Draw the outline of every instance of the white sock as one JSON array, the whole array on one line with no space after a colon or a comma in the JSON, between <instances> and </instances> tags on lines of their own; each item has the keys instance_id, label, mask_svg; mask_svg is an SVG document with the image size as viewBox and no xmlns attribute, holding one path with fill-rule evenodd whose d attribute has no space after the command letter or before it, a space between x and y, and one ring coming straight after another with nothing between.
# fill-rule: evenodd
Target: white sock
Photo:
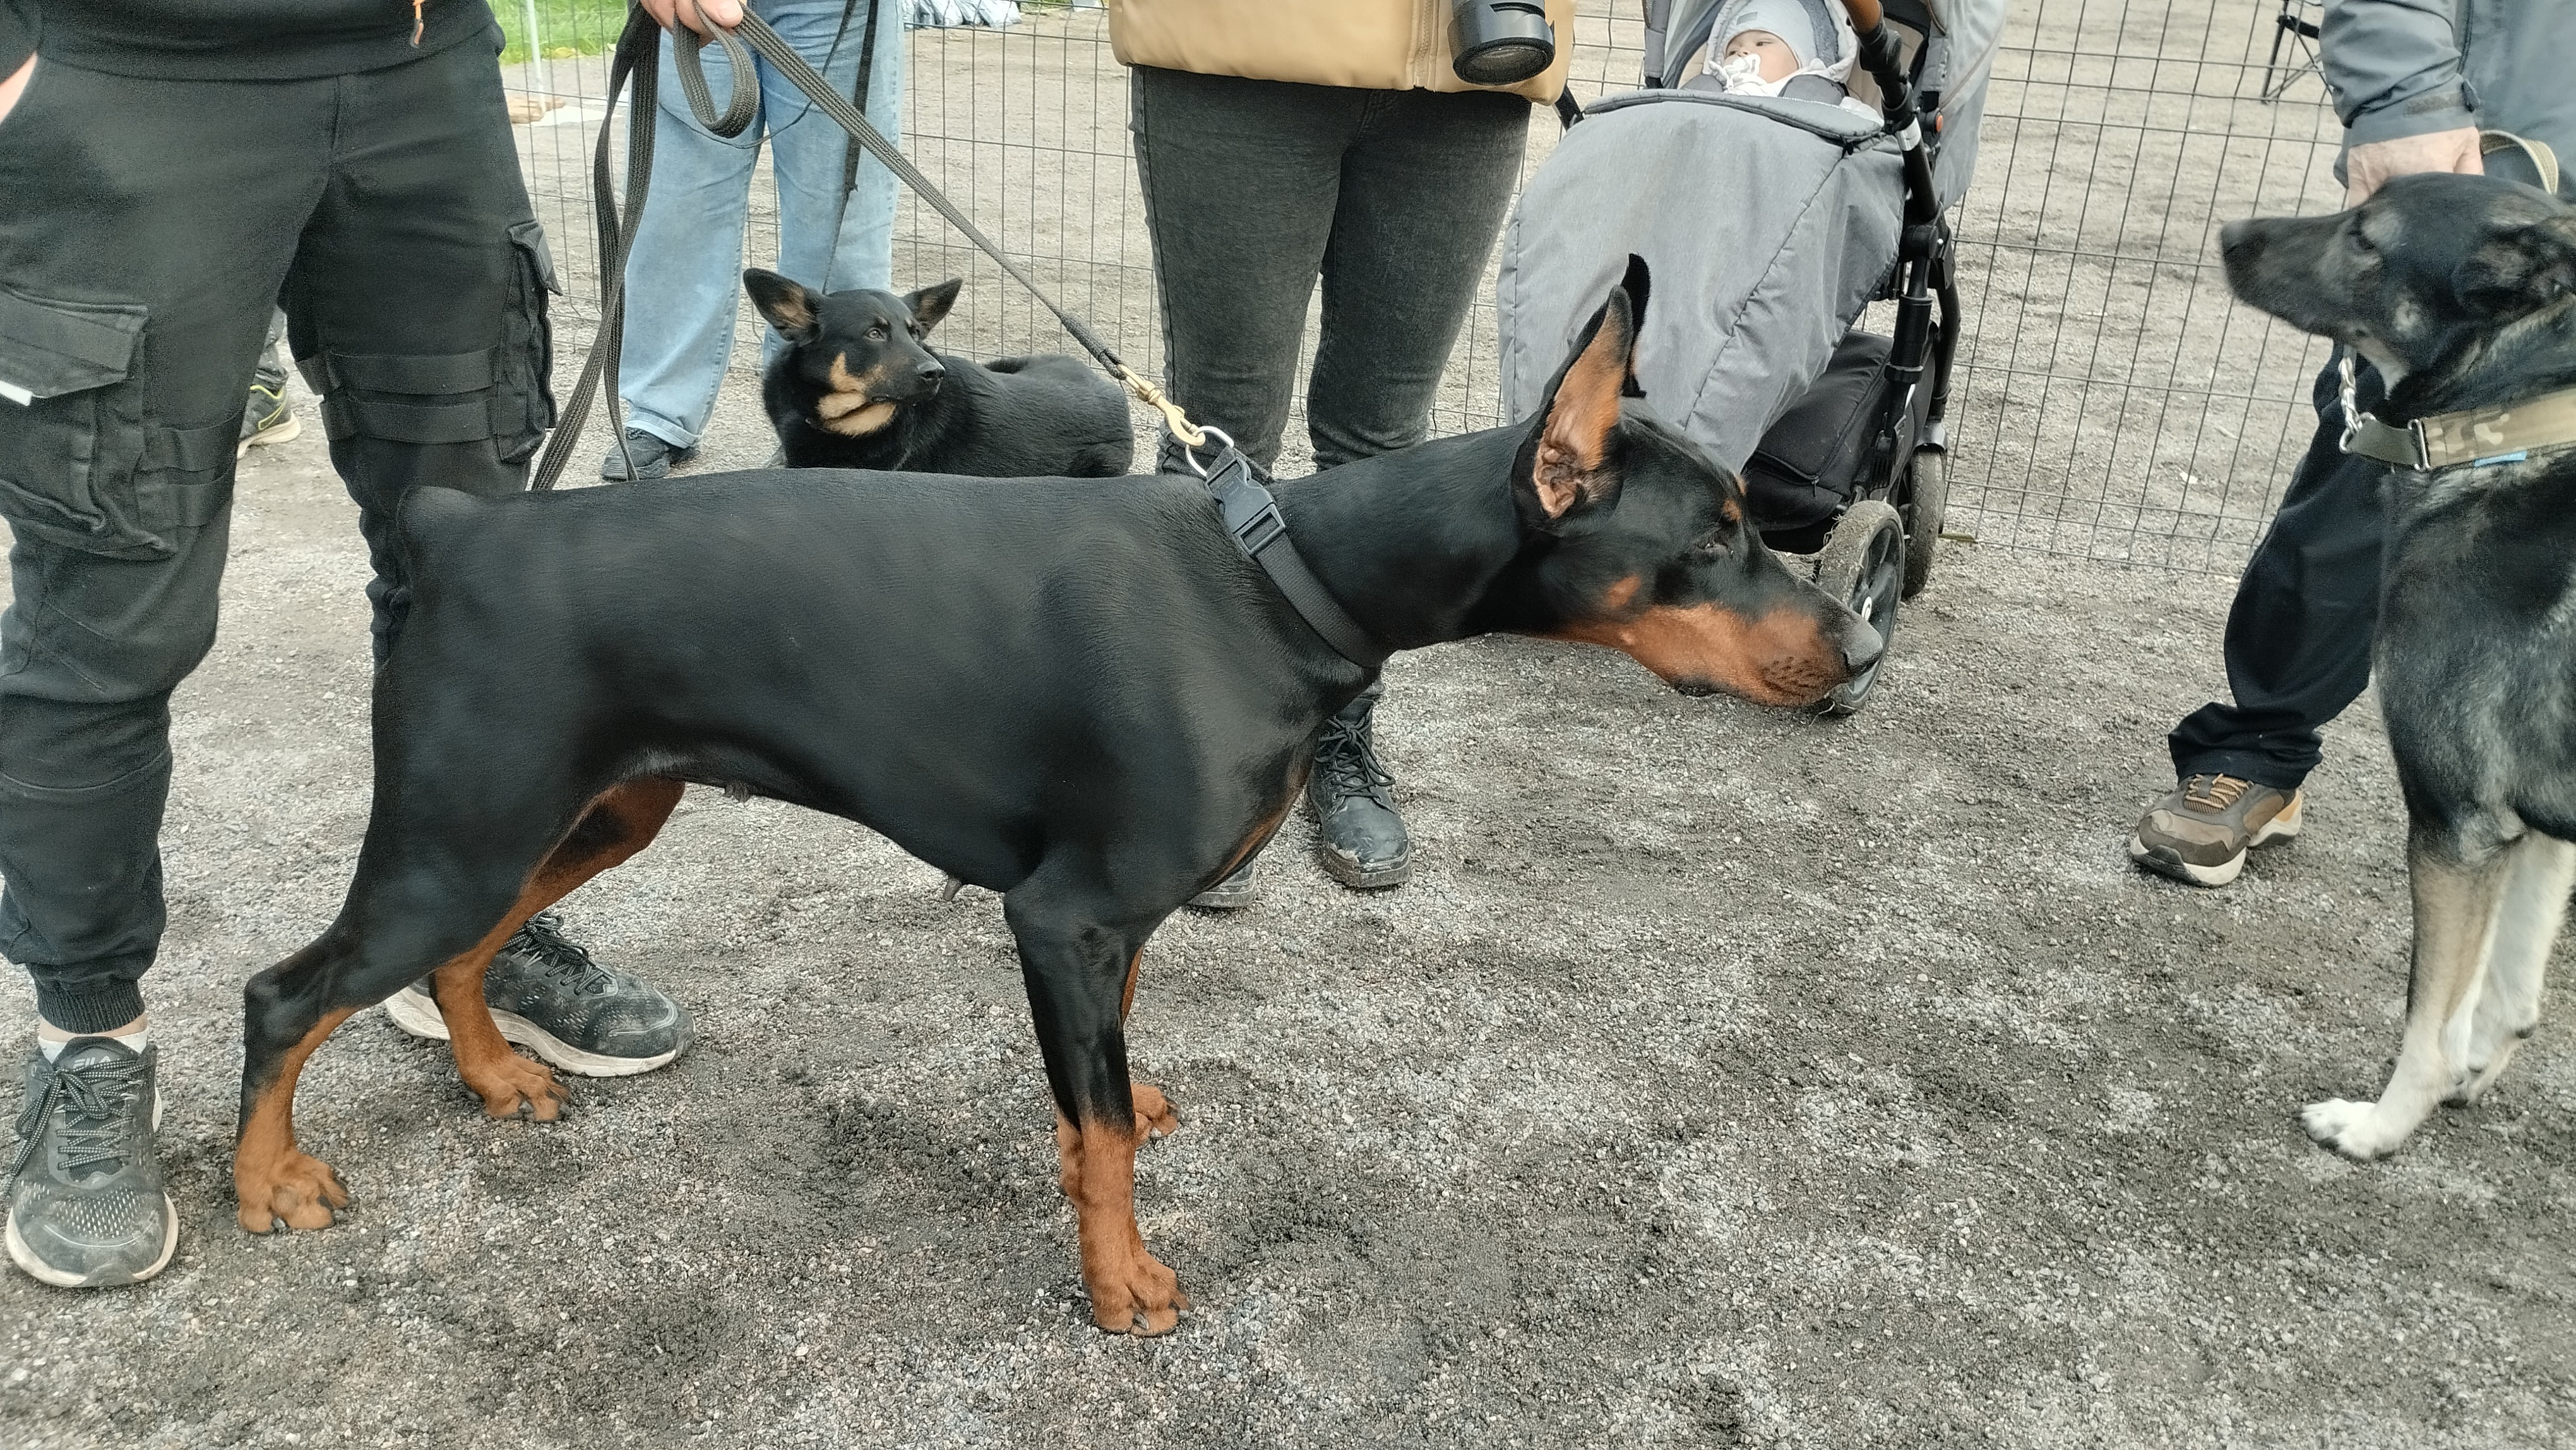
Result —
<instances>
[{"instance_id":1,"label":"white sock","mask_svg":"<svg viewBox=\"0 0 2576 1450\"><path fill-rule=\"evenodd\" d=\"M79 1036L108 1036L138 1054L148 1046L150 1029L144 1028L129 1034L79 1034ZM49 1040L40 1035L38 1044L43 1057L48 1061L57 1061L63 1049L70 1039L62 1041Z\"/></svg>"}]
</instances>

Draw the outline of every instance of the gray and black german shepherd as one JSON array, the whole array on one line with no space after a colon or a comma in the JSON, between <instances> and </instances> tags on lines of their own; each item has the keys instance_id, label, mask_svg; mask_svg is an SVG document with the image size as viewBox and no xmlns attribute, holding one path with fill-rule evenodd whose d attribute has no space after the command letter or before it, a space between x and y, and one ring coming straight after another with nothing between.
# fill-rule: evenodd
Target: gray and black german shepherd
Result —
<instances>
[{"instance_id":1,"label":"gray and black german shepherd","mask_svg":"<svg viewBox=\"0 0 2576 1450\"><path fill-rule=\"evenodd\" d=\"M2431 174L2397 179L2358 207L2329 217L2240 221L2221 232L2226 275L2239 298L2306 331L2339 340L2373 363L2389 385L2381 421L2470 440L2454 453L2494 452L2426 469L2392 469L2374 672L2407 806L2414 929L2408 1016L2393 1073L2377 1103L2325 1100L2304 1109L2309 1135L2351 1158L2390 1154L2440 1101L2471 1105L2493 1084L2539 1020L2544 968L2576 876L2576 572L2576 448L2527 440L2544 395L2576 385L2576 209L2537 189L2483 177Z\"/></svg>"}]
</instances>

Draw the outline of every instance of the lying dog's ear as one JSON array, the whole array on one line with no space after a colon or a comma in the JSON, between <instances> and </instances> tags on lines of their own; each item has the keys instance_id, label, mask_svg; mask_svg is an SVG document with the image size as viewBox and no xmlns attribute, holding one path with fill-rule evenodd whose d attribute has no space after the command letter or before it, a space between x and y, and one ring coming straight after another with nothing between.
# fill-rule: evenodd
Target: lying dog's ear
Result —
<instances>
[{"instance_id":1,"label":"lying dog's ear","mask_svg":"<svg viewBox=\"0 0 2576 1450\"><path fill-rule=\"evenodd\" d=\"M819 333L818 308L820 297L810 289L780 274L760 268L748 268L743 273L744 286L760 313L789 343L799 345L813 341Z\"/></svg>"},{"instance_id":2,"label":"lying dog's ear","mask_svg":"<svg viewBox=\"0 0 2576 1450\"><path fill-rule=\"evenodd\" d=\"M2576 294L2576 213L2568 213L2489 236L2460 266L2453 282L2462 302L2482 315L2499 318L2522 315Z\"/></svg>"},{"instance_id":3,"label":"lying dog's ear","mask_svg":"<svg viewBox=\"0 0 2576 1450\"><path fill-rule=\"evenodd\" d=\"M925 334L948 315L962 287L962 278L953 278L908 294L904 299L915 320Z\"/></svg>"},{"instance_id":4,"label":"lying dog's ear","mask_svg":"<svg viewBox=\"0 0 2576 1450\"><path fill-rule=\"evenodd\" d=\"M1633 253L1628 256L1626 270L1619 289L1627 294L1630 302L1632 326L1639 331L1643 330L1650 287L1649 271L1643 256ZM1643 398L1645 394L1636 376L1632 346L1623 396Z\"/></svg>"},{"instance_id":5,"label":"lying dog's ear","mask_svg":"<svg viewBox=\"0 0 2576 1450\"><path fill-rule=\"evenodd\" d=\"M1632 384L1636 322L1630 296L1624 285L1614 290L1586 327L1568 361L1549 388L1541 411L1542 421L1522 450L1514 482L1527 514L1533 505L1539 518L1552 525L1580 508L1607 503L1618 491L1616 436L1621 414L1621 400ZM1632 257L1632 272L1643 269Z\"/></svg>"}]
</instances>

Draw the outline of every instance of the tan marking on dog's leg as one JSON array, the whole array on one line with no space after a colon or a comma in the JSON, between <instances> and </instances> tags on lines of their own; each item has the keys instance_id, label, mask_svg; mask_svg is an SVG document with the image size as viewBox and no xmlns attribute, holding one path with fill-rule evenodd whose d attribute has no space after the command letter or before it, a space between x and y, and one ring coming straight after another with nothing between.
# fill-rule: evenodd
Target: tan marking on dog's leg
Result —
<instances>
[{"instance_id":1,"label":"tan marking on dog's leg","mask_svg":"<svg viewBox=\"0 0 2576 1450\"><path fill-rule=\"evenodd\" d=\"M2576 886L2576 845L2534 832L2518 843L2468 1041L2458 1065L2471 1079L2450 1098L2455 1105L2474 1105L2488 1091L2540 1020L2545 972L2551 948L2561 931L2571 888Z\"/></svg>"},{"instance_id":2,"label":"tan marking on dog's leg","mask_svg":"<svg viewBox=\"0 0 2576 1450\"><path fill-rule=\"evenodd\" d=\"M2408 1014L2395 1067L2377 1103L2330 1100L2309 1105L2301 1115L2310 1137L2352 1158L2368 1160L2393 1152L2451 1088L2458 1070L2447 1049L2454 1017L2475 1010L2476 996L2494 938L2498 912L2513 862L2510 851L2472 867L2450 863L2418 844L2410 843L2409 857L2414 909L2414 937Z\"/></svg>"},{"instance_id":3,"label":"tan marking on dog's leg","mask_svg":"<svg viewBox=\"0 0 2576 1450\"><path fill-rule=\"evenodd\" d=\"M448 1029L459 1077L483 1099L488 1116L513 1117L524 1105L538 1122L559 1117L566 1091L547 1067L516 1055L501 1035L483 993L483 979L495 954L528 920L597 875L625 861L648 846L684 792L680 781L648 777L619 784L593 800L573 827L540 864L504 918L472 948L439 967L433 976L434 994Z\"/></svg>"},{"instance_id":4,"label":"tan marking on dog's leg","mask_svg":"<svg viewBox=\"0 0 2576 1450\"><path fill-rule=\"evenodd\" d=\"M1083 1277L1092 1299L1095 1324L1110 1332L1158 1335L1170 1332L1189 1303L1171 1270L1154 1259L1144 1246L1134 1213L1134 1156L1145 1130L1097 1121L1079 1127L1059 1115L1060 1187L1075 1206Z\"/></svg>"},{"instance_id":5,"label":"tan marking on dog's leg","mask_svg":"<svg viewBox=\"0 0 2576 1450\"><path fill-rule=\"evenodd\" d=\"M346 1206L349 1197L328 1165L296 1149L291 1107L301 1068L314 1050L356 1009L343 1007L331 1010L284 1055L278 1076L260 1092L238 1138L233 1171L239 1224L256 1235L270 1232L279 1221L296 1230L330 1227L334 1209Z\"/></svg>"}]
</instances>

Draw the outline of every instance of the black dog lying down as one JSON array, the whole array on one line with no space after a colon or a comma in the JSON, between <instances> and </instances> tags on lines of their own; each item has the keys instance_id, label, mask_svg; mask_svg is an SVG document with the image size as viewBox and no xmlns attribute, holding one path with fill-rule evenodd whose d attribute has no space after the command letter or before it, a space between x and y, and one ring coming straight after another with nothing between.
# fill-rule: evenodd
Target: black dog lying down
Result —
<instances>
[{"instance_id":1,"label":"black dog lying down","mask_svg":"<svg viewBox=\"0 0 2576 1450\"><path fill-rule=\"evenodd\" d=\"M494 1115L557 1116L563 1089L499 1037L479 985L494 950L530 915L649 844L689 781L736 786L866 823L939 870L1003 894L1059 1116L1062 1187L1076 1206L1082 1270L1103 1328L1168 1331L1187 1299L1142 1243L1133 1211L1133 1154L1149 1132L1177 1126L1160 1091L1131 1082L1123 1034L1144 946L1163 919L1265 842L1297 798L1315 730L1375 677L1329 648L1231 538L1194 479L983 481L904 474L769 471L481 500L435 488L415 492L399 524L416 578L414 603L375 687L376 797L357 871L340 915L320 938L247 986L245 1071L235 1177L243 1226L323 1228L346 1196L327 1167L296 1150L290 1110L301 1064L341 1020L431 970L460 1073ZM1361 625L1397 649L1501 631L1610 644L1686 691L1728 690L1778 706L1814 702L1876 658L1877 634L1778 560L1744 522L1742 484L1640 403L1624 403L1644 268L1631 266L1531 423L1428 443L1282 486L1278 505L1309 566Z\"/></svg>"},{"instance_id":2,"label":"black dog lying down","mask_svg":"<svg viewBox=\"0 0 2576 1450\"><path fill-rule=\"evenodd\" d=\"M2491 1086L2539 1020L2544 969L2576 875L2576 553L2576 394L2576 339L2576 210L2539 190L2481 177L2435 174L2398 178L2356 209L2328 217L2237 222L2221 233L2228 278L2239 298L2302 329L2339 340L2373 362L2389 385L2383 427L2365 423L2346 447L2401 463L2392 474L2374 672L2407 807L2415 934L2408 1014L2396 1067L2376 1104L2331 1100L2307 1107L2304 1124L2315 1139L2358 1159L2391 1153L2442 1099L2471 1105Z\"/></svg>"},{"instance_id":3,"label":"black dog lying down","mask_svg":"<svg viewBox=\"0 0 2576 1450\"><path fill-rule=\"evenodd\" d=\"M743 273L753 303L790 345L764 373L763 398L790 467L837 467L1001 477L1124 475L1133 459L1133 434L1123 390L1081 361L1064 355L998 359L988 364L930 350L923 341L954 304L962 283L954 279L904 296L866 289L821 294L774 272L754 268Z\"/></svg>"}]
</instances>

